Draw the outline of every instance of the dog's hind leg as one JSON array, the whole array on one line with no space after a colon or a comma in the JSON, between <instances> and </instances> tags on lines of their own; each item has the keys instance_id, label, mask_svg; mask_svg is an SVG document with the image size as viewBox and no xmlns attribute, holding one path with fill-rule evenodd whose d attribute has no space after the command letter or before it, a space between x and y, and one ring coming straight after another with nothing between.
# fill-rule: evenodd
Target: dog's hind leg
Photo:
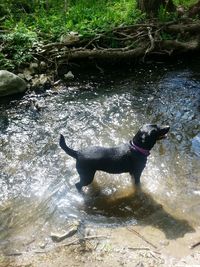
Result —
<instances>
[{"instance_id":1,"label":"dog's hind leg","mask_svg":"<svg viewBox=\"0 0 200 267\"><path fill-rule=\"evenodd\" d=\"M92 183L93 179L94 179L95 171L91 170L87 171L85 170L79 169L77 170L78 172L80 177L80 181L77 183L75 185L78 191L81 191L82 187L85 186L90 185L88 184Z\"/></svg>"}]
</instances>

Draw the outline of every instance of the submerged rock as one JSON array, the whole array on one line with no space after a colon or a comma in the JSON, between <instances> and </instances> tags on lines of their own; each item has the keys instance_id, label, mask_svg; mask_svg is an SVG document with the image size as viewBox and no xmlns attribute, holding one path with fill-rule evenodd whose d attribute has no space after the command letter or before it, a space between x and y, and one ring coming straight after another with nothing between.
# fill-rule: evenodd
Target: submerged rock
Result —
<instances>
[{"instance_id":1,"label":"submerged rock","mask_svg":"<svg viewBox=\"0 0 200 267\"><path fill-rule=\"evenodd\" d=\"M200 156L200 132L199 134L195 136L192 140L192 151L198 156Z\"/></svg>"},{"instance_id":2,"label":"submerged rock","mask_svg":"<svg viewBox=\"0 0 200 267\"><path fill-rule=\"evenodd\" d=\"M25 81L23 79L16 75L8 71L4 70L0 70L0 97L2 96L6 96L14 94L22 93L26 91L27 86Z\"/></svg>"}]
</instances>

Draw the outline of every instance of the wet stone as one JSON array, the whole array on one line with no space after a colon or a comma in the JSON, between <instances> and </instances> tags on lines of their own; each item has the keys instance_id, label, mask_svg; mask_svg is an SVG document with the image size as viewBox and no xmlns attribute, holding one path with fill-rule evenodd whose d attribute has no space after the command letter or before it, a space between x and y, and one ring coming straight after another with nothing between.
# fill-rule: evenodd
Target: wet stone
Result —
<instances>
[{"instance_id":1,"label":"wet stone","mask_svg":"<svg viewBox=\"0 0 200 267\"><path fill-rule=\"evenodd\" d=\"M22 93L26 91L27 87L27 85L23 79L16 75L8 71L4 70L0 70L0 97L14 94Z\"/></svg>"},{"instance_id":2,"label":"wet stone","mask_svg":"<svg viewBox=\"0 0 200 267\"><path fill-rule=\"evenodd\" d=\"M192 151L198 156L200 156L200 132L199 134L195 136L192 140Z\"/></svg>"},{"instance_id":3,"label":"wet stone","mask_svg":"<svg viewBox=\"0 0 200 267\"><path fill-rule=\"evenodd\" d=\"M65 80L70 80L74 79L74 74L70 71L64 75Z\"/></svg>"}]
</instances>

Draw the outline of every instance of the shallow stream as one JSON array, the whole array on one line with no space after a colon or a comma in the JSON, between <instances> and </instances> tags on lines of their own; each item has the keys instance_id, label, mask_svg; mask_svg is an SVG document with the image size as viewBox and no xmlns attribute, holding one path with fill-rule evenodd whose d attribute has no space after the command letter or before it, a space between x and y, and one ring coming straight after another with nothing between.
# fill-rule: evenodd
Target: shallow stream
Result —
<instances>
[{"instance_id":1,"label":"shallow stream","mask_svg":"<svg viewBox=\"0 0 200 267\"><path fill-rule=\"evenodd\" d=\"M174 65L157 64L126 71L102 75L95 77L88 75L77 75L77 79L69 86L39 94L27 95L20 99L5 102L0 104L0 215L0 245L5 247L14 242L19 243L37 236L48 235L49 231L64 228L67 222L75 220L90 224L110 226L133 224L153 225L164 231L167 237L173 239L193 230L199 224L200 218L200 87L200 72L197 60L189 65L180 62ZM95 185L87 190L84 195L80 195L73 185L79 180L75 168L75 161L64 153L58 146L59 132L64 135L69 146L78 149L85 146L92 145L114 146L130 140L142 124L151 122L170 125L171 129L167 139L156 144L152 151L146 168L141 177L143 194L134 194L129 174L115 175L96 173ZM42 107L39 113L33 105L35 101Z\"/></svg>"}]
</instances>

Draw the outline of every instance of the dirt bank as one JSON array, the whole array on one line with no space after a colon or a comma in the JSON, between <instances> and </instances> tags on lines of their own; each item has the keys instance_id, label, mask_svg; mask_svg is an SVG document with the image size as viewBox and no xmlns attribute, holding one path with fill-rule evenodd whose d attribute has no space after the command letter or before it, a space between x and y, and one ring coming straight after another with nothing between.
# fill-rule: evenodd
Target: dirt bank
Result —
<instances>
[{"instance_id":1,"label":"dirt bank","mask_svg":"<svg viewBox=\"0 0 200 267\"><path fill-rule=\"evenodd\" d=\"M99 267L110 266L150 266L154 267L159 266L200 266L200 247L198 246L193 249L190 246L200 241L200 228L195 231L184 235L183 237L175 239L167 239L162 231L150 226L131 226L115 228L95 228L90 226L85 229L86 235L81 237L77 235L56 244L52 247L47 244L42 245L35 242L24 246L24 250L6 255L6 252L0 256L0 266L25 267L25 266L34 267L49 267L57 266L61 267L68 266L88 266L88 264Z\"/></svg>"}]
</instances>

